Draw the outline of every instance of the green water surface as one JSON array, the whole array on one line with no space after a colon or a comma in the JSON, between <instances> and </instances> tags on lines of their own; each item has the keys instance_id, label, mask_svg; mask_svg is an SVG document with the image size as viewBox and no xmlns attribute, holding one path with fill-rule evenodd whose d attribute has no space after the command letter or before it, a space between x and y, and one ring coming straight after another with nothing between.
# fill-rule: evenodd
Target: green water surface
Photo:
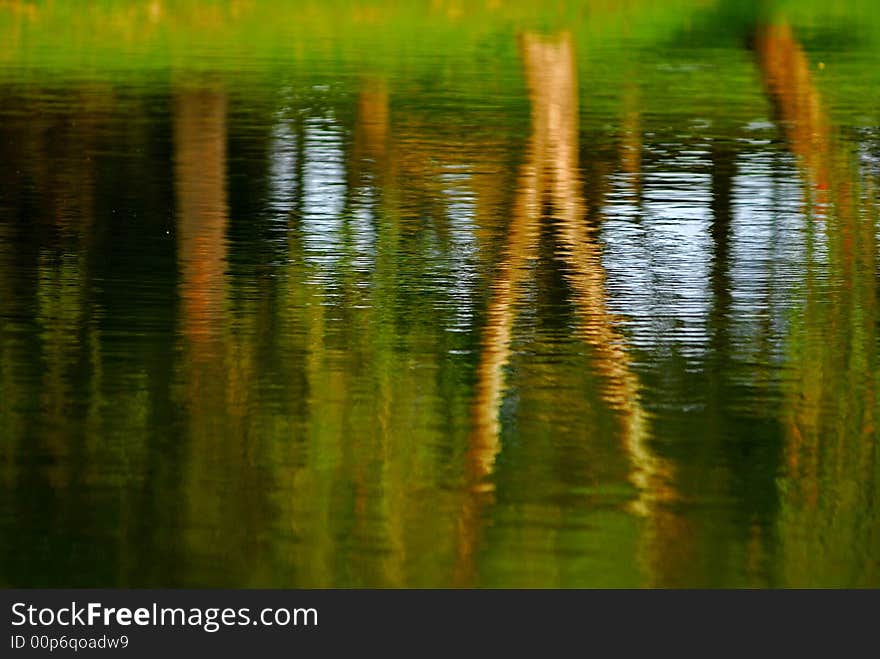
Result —
<instances>
[{"instance_id":1,"label":"green water surface","mask_svg":"<svg viewBox=\"0 0 880 659\"><path fill-rule=\"evenodd\" d=\"M880 314L880 12L869 2L707 0L350 2L188 1L26 2L0 2L0 585L167 587L880 587Z\"/></svg>"}]
</instances>

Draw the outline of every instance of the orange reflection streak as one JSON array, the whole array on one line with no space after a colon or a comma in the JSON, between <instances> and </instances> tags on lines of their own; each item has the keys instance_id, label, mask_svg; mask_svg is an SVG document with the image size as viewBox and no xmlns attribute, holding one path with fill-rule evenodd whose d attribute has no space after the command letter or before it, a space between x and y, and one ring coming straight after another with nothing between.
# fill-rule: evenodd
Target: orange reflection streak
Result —
<instances>
[{"instance_id":1,"label":"orange reflection streak","mask_svg":"<svg viewBox=\"0 0 880 659\"><path fill-rule=\"evenodd\" d=\"M851 149L837 137L811 73L808 59L787 23L759 27L754 47L767 94L774 105L790 149L798 159L814 218L824 218L832 275L843 281L843 286L828 297L817 290L815 268L808 263L807 298L802 312L804 325L827 332L832 344L812 343L799 346L799 336L792 337L795 380L785 396L786 435L785 454L788 487L783 498L789 512L784 537L797 533L821 538L808 560L787 563L786 570L800 583L820 583L828 566L842 559L831 552L856 551L863 530L859 521L864 503L857 497L873 497L876 429L876 378L869 355L875 351L877 307L876 280L869 275L876 265L875 223L876 209L872 204L870 187L860 203L858 172L852 161ZM825 544L826 534L838 537L838 544ZM842 374L840 354L848 355Z\"/></svg>"},{"instance_id":2,"label":"orange reflection streak","mask_svg":"<svg viewBox=\"0 0 880 659\"><path fill-rule=\"evenodd\" d=\"M798 158L813 199L813 208L821 216L833 208L835 225L840 239L836 244L842 251L840 264L844 269L847 279L852 278L855 259L862 259L869 268L872 263L874 242L870 235L871 227L859 222L856 200L857 181L853 178L849 150L836 140L833 126L824 108L821 96L812 78L808 59L787 24L762 27L757 31L756 48L765 88L776 109L791 150ZM856 235L863 230L868 232L864 237ZM859 247L866 247L860 252L854 251Z\"/></svg>"},{"instance_id":3,"label":"orange reflection streak","mask_svg":"<svg viewBox=\"0 0 880 659\"><path fill-rule=\"evenodd\" d=\"M195 347L196 355L211 356L198 347L216 340L221 330L225 293L227 206L225 183L226 155L226 96L221 91L204 88L184 91L178 94L175 103L174 130L176 189L178 208L178 257L180 265L183 333Z\"/></svg>"},{"instance_id":4,"label":"orange reflection streak","mask_svg":"<svg viewBox=\"0 0 880 659\"><path fill-rule=\"evenodd\" d=\"M350 156L347 160L349 189L356 189L363 185L373 184L378 188L383 187L392 175L393 158L390 157L390 124L389 95L386 82L380 78L366 78L362 83L360 92L358 96L357 111ZM373 181L365 180L367 174L372 175Z\"/></svg>"},{"instance_id":5,"label":"orange reflection streak","mask_svg":"<svg viewBox=\"0 0 880 659\"><path fill-rule=\"evenodd\" d=\"M639 94L637 88L631 84L626 87L624 99L625 106L622 130L622 138L619 157L622 171L626 174L634 194L637 198L641 189L642 155L641 128L641 114L638 109L639 101Z\"/></svg>"},{"instance_id":6,"label":"orange reflection streak","mask_svg":"<svg viewBox=\"0 0 880 659\"><path fill-rule=\"evenodd\" d=\"M395 586L405 583L402 567L406 557L406 535L402 521L405 517L405 506L400 497L393 495L403 489L386 457L389 450L388 440L393 434L393 383L385 370L379 381L378 423L380 430L380 447L370 447L382 455L381 467L356 459L354 468L355 494L354 510L356 522L353 534L369 535L376 505L384 512L389 549L378 562L382 582ZM360 179L367 171L373 175L375 187L387 190L394 175L394 158L391 154L391 131L388 87L385 80L378 78L368 78L363 81L359 96L350 163L350 186L354 187L366 183ZM379 469L380 495L371 484L377 479L375 469Z\"/></svg>"},{"instance_id":7,"label":"orange reflection streak","mask_svg":"<svg viewBox=\"0 0 880 659\"><path fill-rule=\"evenodd\" d=\"M188 551L200 557L193 565L225 564L228 582L249 583L252 578L262 578L262 557L267 549L260 535L267 526L264 473L254 467L254 456L259 449L251 436L249 412L253 409L253 390L257 377L254 345L249 338L257 327L266 325L269 309L262 295L247 301L249 309L241 316L254 325L240 332L228 332L227 289L228 244L226 235L229 215L226 186L227 97L223 90L204 82L198 86L180 86L174 98L174 155L180 307L179 316L183 353L179 368L181 375L181 401L185 407L186 471L184 477L189 495L183 503L187 531L182 540ZM237 519L237 524L229 526L228 519Z\"/></svg>"},{"instance_id":8,"label":"orange reflection streak","mask_svg":"<svg viewBox=\"0 0 880 659\"><path fill-rule=\"evenodd\" d=\"M833 169L830 123L823 110L821 98L813 83L807 58L787 24L760 27L756 40L756 50L765 87L776 108L791 149L803 164L805 174L811 187L817 194L816 204L826 202Z\"/></svg>"},{"instance_id":9,"label":"orange reflection streak","mask_svg":"<svg viewBox=\"0 0 880 659\"><path fill-rule=\"evenodd\" d=\"M383 79L368 79L364 84L358 99L357 124L354 137L355 141L352 157L356 160L367 158L379 162L384 161L389 137L389 99L387 85Z\"/></svg>"},{"instance_id":10,"label":"orange reflection streak","mask_svg":"<svg viewBox=\"0 0 880 659\"><path fill-rule=\"evenodd\" d=\"M618 331L606 305L605 275L598 242L585 223L586 208L578 166L578 93L574 48L570 34L564 33L548 38L526 33L520 42L531 106L532 133L521 173L504 257L492 289L472 411L472 430L467 451L466 474L471 494L467 497L460 518L457 576L460 584L471 577L480 521L491 487L487 482L499 450L499 413L504 391L504 368L508 362L518 288L528 271L528 261L536 257L543 201L550 200L558 227L557 254L566 267L566 277L574 291L574 302L580 321L579 335L594 351L595 363L605 379L605 398L623 417L623 445L631 464L630 480L640 493L632 511L648 515L651 501L674 498L669 465L652 454L647 445L647 420L639 401L639 382L632 369L624 338Z\"/></svg>"},{"instance_id":11,"label":"orange reflection streak","mask_svg":"<svg viewBox=\"0 0 880 659\"><path fill-rule=\"evenodd\" d=\"M755 43L763 83L778 115L790 148L799 160L808 186L808 194L812 192L816 209L820 210L828 205L830 193L841 193L840 188L831 189L831 176L835 168L832 162L831 131L828 119L823 111L821 97L812 80L806 56L788 24L759 27ZM817 378L808 376L800 388L805 399L787 426L788 436L786 458L790 473L799 473L798 482L807 487L804 496L805 501L815 505L818 499L819 465L818 438L821 384Z\"/></svg>"}]
</instances>

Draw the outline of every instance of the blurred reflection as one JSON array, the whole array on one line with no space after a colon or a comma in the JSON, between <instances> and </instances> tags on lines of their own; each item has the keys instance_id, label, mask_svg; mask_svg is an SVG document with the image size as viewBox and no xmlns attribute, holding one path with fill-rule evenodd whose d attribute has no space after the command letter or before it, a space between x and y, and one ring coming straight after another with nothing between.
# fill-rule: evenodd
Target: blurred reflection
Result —
<instances>
[{"instance_id":1,"label":"blurred reflection","mask_svg":"<svg viewBox=\"0 0 880 659\"><path fill-rule=\"evenodd\" d=\"M642 125L639 97L639 92L635 84L630 82L625 86L624 95L624 114L622 124L622 136L619 157L622 172L627 176L627 182L631 189L632 198L638 199L641 192L642 164Z\"/></svg>"},{"instance_id":2,"label":"blurred reflection","mask_svg":"<svg viewBox=\"0 0 880 659\"><path fill-rule=\"evenodd\" d=\"M832 144L830 124L822 106L821 97L813 82L809 62L787 23L757 27L755 38L755 46L764 85L787 137L790 148L800 161L808 183L808 195L815 209L819 209L827 205L829 193L834 194L830 187L832 176L837 175L846 159L835 161Z\"/></svg>"},{"instance_id":3,"label":"blurred reflection","mask_svg":"<svg viewBox=\"0 0 880 659\"><path fill-rule=\"evenodd\" d=\"M209 569L212 564L222 561L239 581L249 578L236 555L252 555L248 530L255 520L253 501L247 506L249 465L240 459L248 441L241 421L252 376L242 374L239 360L234 358L227 325L227 235L228 213L226 185L227 149L227 96L219 86L182 84L175 93L173 110L175 191L177 206L176 228L180 310L178 316L184 353L177 370L187 421L185 431L186 486L189 493L184 503L187 533L183 542L198 559L199 569ZM240 522L231 528L226 521L231 514ZM224 541L220 546L213 540L222 529ZM187 577L198 581L198 569Z\"/></svg>"},{"instance_id":4,"label":"blurred reflection","mask_svg":"<svg viewBox=\"0 0 880 659\"><path fill-rule=\"evenodd\" d=\"M583 189L578 164L578 92L574 48L570 34L564 33L549 38L526 32L520 43L531 107L531 136L520 175L503 260L493 281L472 412L473 426L467 452L467 479L473 492L463 507L459 551L459 570L473 559L481 509L487 502L494 462L500 450L500 408L505 391L504 371L510 359L512 334L517 307L518 289L530 272L530 262L537 258L539 226L549 203L556 234L558 257L564 265L564 276L572 290L581 338L593 349L595 365L604 378L604 399L621 414L623 447L632 465L630 479L638 494L632 510L639 515L649 514L651 502L672 497L670 466L648 449L647 417L639 402L639 382L632 370L625 340L607 309L601 250L594 231L587 226ZM630 166L636 163L638 147L631 147L625 155Z\"/></svg>"},{"instance_id":5,"label":"blurred reflection","mask_svg":"<svg viewBox=\"0 0 880 659\"><path fill-rule=\"evenodd\" d=\"M189 341L198 361L218 357L213 354L223 330L225 294L227 207L226 196L226 96L221 90L207 88L179 91L175 101L174 128L175 156L175 181L178 209L177 237L180 268L183 333Z\"/></svg>"},{"instance_id":6,"label":"blurred reflection","mask_svg":"<svg viewBox=\"0 0 880 659\"><path fill-rule=\"evenodd\" d=\"M688 21L680 9L635 4L623 15L617 8L549 37L526 29L518 39L492 17L489 31L463 20L434 47L362 56L366 37L354 26L345 37L303 34L296 67L276 48L261 58L191 56L202 75L133 64L123 83L95 82L89 67L68 78L38 68L3 69L0 84L0 491L0 583L13 585L228 586L627 586L878 585L878 491L877 131L862 118L873 111L848 82L876 71L874 46L848 38L841 23L814 35L819 48L847 54L823 73L784 23L757 29L754 58L789 148L781 148L751 64L738 49L741 26ZM369 27L394 37L401 21ZM718 48L694 48L695 36L708 36ZM188 32L178 33L180 50L190 53Z\"/></svg>"},{"instance_id":7,"label":"blurred reflection","mask_svg":"<svg viewBox=\"0 0 880 659\"><path fill-rule=\"evenodd\" d=\"M350 157L351 163L354 167L363 166L365 162L374 164L376 176L382 176L388 166L387 160L390 135L389 98L386 81L376 78L369 78L363 84L358 96L357 122L353 137L354 141ZM359 182L359 177L355 177L355 182Z\"/></svg>"},{"instance_id":8,"label":"blurred reflection","mask_svg":"<svg viewBox=\"0 0 880 659\"><path fill-rule=\"evenodd\" d=\"M765 88L778 116L790 148L797 157L805 183L806 213L813 222L807 227L809 257L804 275L805 300L789 336L788 365L793 374L786 382L783 415L785 434L785 465L778 527L782 542L778 576L781 582L825 586L840 583L844 569L847 582L857 586L875 584L880 572L875 559L880 548L880 520L874 507L880 498L880 457L877 450L877 348L878 344L877 279L870 274L877 261L876 231L878 214L872 185L863 180L850 147L836 136L807 59L790 26L784 23L758 27L754 45ZM822 262L819 244L827 242L827 263Z\"/></svg>"}]
</instances>

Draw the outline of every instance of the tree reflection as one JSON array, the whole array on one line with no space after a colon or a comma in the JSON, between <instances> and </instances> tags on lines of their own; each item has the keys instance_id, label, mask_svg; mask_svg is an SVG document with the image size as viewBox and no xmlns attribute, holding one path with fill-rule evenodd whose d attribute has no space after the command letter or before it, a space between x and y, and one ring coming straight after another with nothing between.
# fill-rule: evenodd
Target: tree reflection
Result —
<instances>
[{"instance_id":1,"label":"tree reflection","mask_svg":"<svg viewBox=\"0 0 880 659\"><path fill-rule=\"evenodd\" d=\"M691 68L693 52L629 48L645 37L620 37L606 24L590 24L595 44L566 32L503 34L485 69L467 68L436 80L437 60L409 55L291 73L286 65L252 83L241 72L172 78L146 73L122 86L30 81L0 88L0 529L8 538L0 581L48 585L297 585L298 586L877 584L877 185L854 157L854 138L838 128L819 73L783 23L756 30L755 57L801 181L784 163L769 126L743 126L743 116L760 116L764 102L748 78L751 63L726 50L698 54L709 65ZM450 62L482 68L485 49L449 44ZM731 82L733 106L706 99L704 88ZM804 189L803 209L788 205Z\"/></svg>"},{"instance_id":2,"label":"tree reflection","mask_svg":"<svg viewBox=\"0 0 880 659\"><path fill-rule=\"evenodd\" d=\"M185 505L188 533L184 541L190 551L204 567L221 560L238 582L248 583L256 567L247 562L259 560L259 530L264 526L265 490L255 486L259 476L252 463L243 456L256 449L248 433L249 398L256 377L251 347L230 330L227 310L228 226L227 177L227 94L215 84L186 84L179 86L174 100L174 153L180 309L178 318L184 356L177 370L182 401L187 411L185 441L187 496ZM199 581L197 568L186 578ZM230 516L239 521L233 526L228 523ZM224 542L215 542L219 533Z\"/></svg>"},{"instance_id":3,"label":"tree reflection","mask_svg":"<svg viewBox=\"0 0 880 659\"><path fill-rule=\"evenodd\" d=\"M467 451L467 479L471 494L466 498L461 515L457 570L460 583L471 578L482 510L491 500L491 477L500 446L500 410L505 391L505 368L510 361L512 336L520 287L530 275L530 262L538 258L538 234L548 204L556 236L556 255L564 268L564 277L571 288L578 321L578 335L593 351L594 364L604 378L604 399L620 414L622 445L631 465L630 480L638 494L632 508L638 515L649 515L655 503L672 498L671 467L648 448L647 418L639 400L639 382L631 366L626 341L607 308L604 271L601 261L601 249L595 231L587 226L583 187L578 162L578 86L573 42L569 32L547 38L530 32L521 37L520 48L531 105L531 135L520 174L503 258L492 286L472 411L473 427ZM637 166L637 147L626 148L624 165ZM627 118L632 130L634 118Z\"/></svg>"},{"instance_id":4,"label":"tree reflection","mask_svg":"<svg viewBox=\"0 0 880 659\"><path fill-rule=\"evenodd\" d=\"M180 265L183 332L190 342L198 360L215 359L214 350L222 333L225 292L227 210L226 189L226 95L218 89L203 88L179 92L176 98L174 121L176 187L178 207L178 256Z\"/></svg>"},{"instance_id":5,"label":"tree reflection","mask_svg":"<svg viewBox=\"0 0 880 659\"><path fill-rule=\"evenodd\" d=\"M876 263L876 203L862 178L850 147L836 135L808 60L789 25L782 23L759 26L755 35L755 51L764 84L792 152L796 155L803 177L810 256L805 269L803 305L790 330L787 364L793 373L784 390L785 469L780 492L782 506L778 522L782 543L778 578L782 583L828 585L842 582L867 585L876 582L878 571L868 556L880 549L877 517L871 513L878 495L877 410L877 280L869 275ZM822 257L820 244L827 243L827 257Z\"/></svg>"}]
</instances>

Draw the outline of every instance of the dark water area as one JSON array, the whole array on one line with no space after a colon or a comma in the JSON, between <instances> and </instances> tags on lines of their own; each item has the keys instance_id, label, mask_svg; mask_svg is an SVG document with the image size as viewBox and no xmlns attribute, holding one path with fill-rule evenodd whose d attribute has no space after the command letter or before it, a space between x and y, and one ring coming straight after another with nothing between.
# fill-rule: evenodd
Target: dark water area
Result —
<instances>
[{"instance_id":1,"label":"dark water area","mask_svg":"<svg viewBox=\"0 0 880 659\"><path fill-rule=\"evenodd\" d=\"M586 587L880 587L880 439L877 431L880 126L873 77L880 48L848 21L724 12L727 4L698 3L641 27L629 14L599 24L498 28L440 48L402 49L395 66L376 64L361 41L337 52L316 35L313 56L288 65L275 51L151 65L140 59L87 66L54 56L0 60L0 584L9 586Z\"/></svg>"}]
</instances>

